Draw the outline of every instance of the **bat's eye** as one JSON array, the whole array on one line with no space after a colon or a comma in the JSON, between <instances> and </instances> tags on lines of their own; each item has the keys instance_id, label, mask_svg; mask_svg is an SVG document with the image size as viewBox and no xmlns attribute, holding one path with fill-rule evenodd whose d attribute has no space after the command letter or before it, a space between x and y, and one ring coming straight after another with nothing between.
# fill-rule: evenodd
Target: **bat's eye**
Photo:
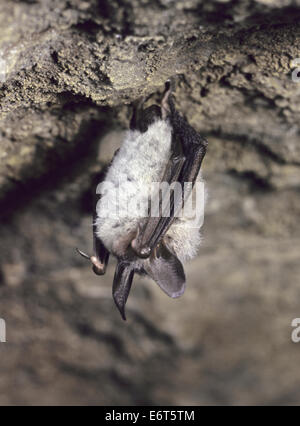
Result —
<instances>
[{"instance_id":1,"label":"bat's eye","mask_svg":"<svg viewBox=\"0 0 300 426\"><path fill-rule=\"evenodd\" d=\"M142 248L139 252L139 256L143 258L148 258L150 256L151 252L151 251L150 247L146 247Z\"/></svg>"},{"instance_id":2,"label":"bat's eye","mask_svg":"<svg viewBox=\"0 0 300 426\"><path fill-rule=\"evenodd\" d=\"M151 253L151 249L149 246L139 247L135 238L133 241L132 239L131 245L135 253L141 258L147 258L149 257Z\"/></svg>"}]
</instances>

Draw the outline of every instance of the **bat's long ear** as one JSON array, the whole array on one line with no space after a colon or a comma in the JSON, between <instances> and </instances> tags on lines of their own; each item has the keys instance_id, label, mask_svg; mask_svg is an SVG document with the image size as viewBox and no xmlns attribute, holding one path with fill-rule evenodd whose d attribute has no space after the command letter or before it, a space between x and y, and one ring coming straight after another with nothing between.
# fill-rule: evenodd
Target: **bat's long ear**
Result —
<instances>
[{"instance_id":1,"label":"bat's long ear","mask_svg":"<svg viewBox=\"0 0 300 426\"><path fill-rule=\"evenodd\" d=\"M154 251L152 255L145 261L144 268L147 273L160 287L167 295L173 298L179 297L184 293L186 284L185 283L185 273L182 264L175 254L174 255L162 240Z\"/></svg>"},{"instance_id":2,"label":"bat's long ear","mask_svg":"<svg viewBox=\"0 0 300 426\"><path fill-rule=\"evenodd\" d=\"M113 284L113 297L116 305L120 312L123 319L126 320L125 309L125 305L128 298L132 283L134 274L134 270L129 262L118 261L116 269Z\"/></svg>"}]
</instances>

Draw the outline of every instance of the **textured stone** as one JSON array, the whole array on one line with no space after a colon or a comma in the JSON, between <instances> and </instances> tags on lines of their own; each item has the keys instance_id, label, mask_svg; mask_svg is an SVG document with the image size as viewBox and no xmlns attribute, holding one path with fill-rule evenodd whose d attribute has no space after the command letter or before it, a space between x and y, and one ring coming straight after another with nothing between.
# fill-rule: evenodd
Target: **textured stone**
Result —
<instances>
[{"instance_id":1,"label":"textured stone","mask_svg":"<svg viewBox=\"0 0 300 426\"><path fill-rule=\"evenodd\" d=\"M293 60L300 57L300 1L287 0L187 1L158 0L154 1L41 0L1 2L0 19L0 315L7 322L7 343L1 345L0 404L272 404L299 404L299 347L291 341L291 320L300 316L299 216L300 158L299 131L300 85L292 81ZM128 323L122 322L110 296L115 262L109 266L106 277L95 277L86 262L75 254L75 246L90 251L92 199L95 187L128 125L132 102L140 96L154 94L161 90L166 79L177 74L176 106L210 142L203 169L208 192L203 246L197 259L186 267L188 286L185 296L177 300L170 300L150 281L136 277L128 305Z\"/></svg>"}]
</instances>

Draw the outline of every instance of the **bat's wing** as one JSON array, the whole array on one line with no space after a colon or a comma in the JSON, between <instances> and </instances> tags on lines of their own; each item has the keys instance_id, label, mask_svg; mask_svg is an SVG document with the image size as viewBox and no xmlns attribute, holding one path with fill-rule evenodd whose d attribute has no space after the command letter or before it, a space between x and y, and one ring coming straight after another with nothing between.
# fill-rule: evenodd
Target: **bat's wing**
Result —
<instances>
[{"instance_id":1,"label":"bat's wing","mask_svg":"<svg viewBox=\"0 0 300 426\"><path fill-rule=\"evenodd\" d=\"M118 261L114 277L113 284L113 297L116 305L120 312L123 319L126 320L125 309L125 305L128 298L132 283L134 275L134 270L129 262Z\"/></svg>"},{"instance_id":2,"label":"bat's wing","mask_svg":"<svg viewBox=\"0 0 300 426\"><path fill-rule=\"evenodd\" d=\"M179 297L184 293L185 287L185 275L183 267L179 260L168 248L163 241L161 241L149 258L145 262L144 267L147 273L160 287L167 295L173 298Z\"/></svg>"},{"instance_id":3,"label":"bat's wing","mask_svg":"<svg viewBox=\"0 0 300 426\"><path fill-rule=\"evenodd\" d=\"M171 184L177 181L181 187L181 191L171 191L170 204L170 214L165 215L161 210L159 217L149 217L145 223L144 227L140 230L137 236L132 242L132 247L139 257L148 258L156 245L162 240L175 218L178 211L183 207L185 199L189 196L198 175L204 157L206 152L207 143L205 139L194 130L183 117L181 117L175 109L171 95L168 99L170 111L170 120L173 128L172 143L172 151L170 160L167 166L162 180ZM190 191L187 193L184 192L184 182L191 182Z\"/></svg>"},{"instance_id":4,"label":"bat's wing","mask_svg":"<svg viewBox=\"0 0 300 426\"><path fill-rule=\"evenodd\" d=\"M167 295L173 298L177 298L183 294L185 289L185 275L183 267L178 258L171 252L162 240L150 256L150 258L145 260L144 264L144 268L147 273L160 287ZM134 275L134 270L131 263L119 259L116 269L113 282L113 297L116 305L120 312L123 319L126 320L125 307L131 288Z\"/></svg>"}]
</instances>

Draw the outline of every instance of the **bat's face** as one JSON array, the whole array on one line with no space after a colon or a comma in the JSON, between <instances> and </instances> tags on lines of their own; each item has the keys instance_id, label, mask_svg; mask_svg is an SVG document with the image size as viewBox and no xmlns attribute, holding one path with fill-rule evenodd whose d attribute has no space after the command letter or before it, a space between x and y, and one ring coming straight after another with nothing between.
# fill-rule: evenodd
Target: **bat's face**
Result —
<instances>
[{"instance_id":1,"label":"bat's face","mask_svg":"<svg viewBox=\"0 0 300 426\"><path fill-rule=\"evenodd\" d=\"M171 297L179 297L185 290L185 277L182 261L195 256L200 243L200 233L190 226L189 219L185 217L177 217L176 213L180 210L190 194L183 194L184 182L191 182L192 187L198 177L200 166L205 153L206 143L203 139L176 111L172 100L170 86L166 91L160 105L152 105L144 110L142 101L136 104L128 133L121 147L116 153L106 175L94 217L94 256L90 257L95 272L100 275L104 273L110 253L118 260L113 286L113 296L123 318L125 319L125 305L132 283L134 273L147 274ZM166 186L158 187L161 182L172 187L171 192L165 190ZM181 191L174 191L176 185ZM152 209L152 202L158 209Z\"/></svg>"}]
</instances>

